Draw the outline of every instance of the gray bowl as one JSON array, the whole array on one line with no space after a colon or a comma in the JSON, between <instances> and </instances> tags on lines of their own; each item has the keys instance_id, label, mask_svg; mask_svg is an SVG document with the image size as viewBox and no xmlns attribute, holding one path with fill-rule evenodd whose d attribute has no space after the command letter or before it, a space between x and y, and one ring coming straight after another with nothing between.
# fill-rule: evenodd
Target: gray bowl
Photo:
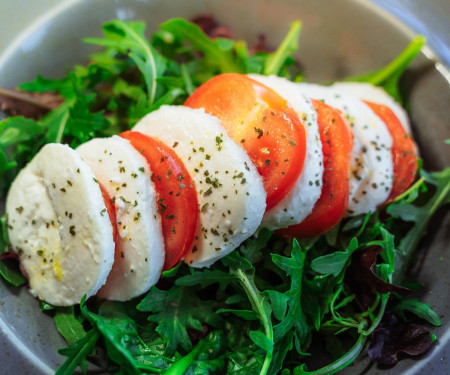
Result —
<instances>
[{"instance_id":1,"label":"gray bowl","mask_svg":"<svg viewBox=\"0 0 450 375\"><path fill-rule=\"evenodd\" d=\"M146 20L149 32L154 31L162 21L175 16L191 17L203 13L213 14L221 21L234 29L238 38L255 41L259 33L265 33L269 44L277 45L287 31L289 21L301 18L304 22L298 55L310 81L322 82L369 71L383 66L406 46L415 33L391 14L395 14L416 30L428 36L430 44L411 66L402 83L410 103L414 132L427 168L440 169L450 164L450 147L444 145L443 140L450 137L450 106L449 71L447 67L450 63L449 2L433 0L429 2L409 1L305 0L225 1L203 0L188 1L164 0L106 0L84 1L76 0L0 1L0 87L12 87L19 83L32 79L39 73L49 77L59 77L75 63L84 63L94 48L80 42L83 37L101 35L101 23L113 18ZM0 285L0 358L2 374L51 374L65 360L56 351L66 344L57 332L51 319L40 311L38 302L24 288L12 288L1 280ZM366 373L371 374L393 373L410 374L448 373L447 361L449 353L450 323L447 317L449 309L449 281L450 255L448 251L450 216L445 210L435 221L417 256L418 261L412 272L413 276L427 286L421 298L432 306L442 318L444 325L432 331L439 338L427 356L419 361L409 359L401 362L393 370L382 370L373 365L368 371L369 359L363 354L353 367L344 371L350 374Z\"/></svg>"}]
</instances>

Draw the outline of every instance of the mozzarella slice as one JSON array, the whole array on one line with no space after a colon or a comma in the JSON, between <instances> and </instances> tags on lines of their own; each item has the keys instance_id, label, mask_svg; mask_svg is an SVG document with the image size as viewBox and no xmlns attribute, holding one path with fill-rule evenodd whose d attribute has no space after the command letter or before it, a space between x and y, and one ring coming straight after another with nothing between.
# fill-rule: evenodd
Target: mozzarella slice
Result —
<instances>
[{"instance_id":1,"label":"mozzarella slice","mask_svg":"<svg viewBox=\"0 0 450 375\"><path fill-rule=\"evenodd\" d=\"M322 145L320 139L316 112L310 100L299 91L296 84L286 79L275 76L266 76L251 74L251 78L267 86L276 92L288 102L297 113L305 128L306 134L306 155L303 170L292 189L277 205L266 212L263 218L261 226L269 228L273 230L290 226L302 222L312 211L316 202L320 196L322 188L323 160Z\"/></svg>"},{"instance_id":2,"label":"mozzarella slice","mask_svg":"<svg viewBox=\"0 0 450 375\"><path fill-rule=\"evenodd\" d=\"M10 241L21 262L21 267L28 276L31 293L40 299L57 306L67 306L79 303L84 294L89 297L95 294L105 282L114 260L114 245L111 225L108 214L104 214L106 210L101 191L92 171L82 160L78 153L67 146L59 144L47 144L18 175L12 184L7 197L6 208Z\"/></svg>"},{"instance_id":3,"label":"mozzarella slice","mask_svg":"<svg viewBox=\"0 0 450 375\"><path fill-rule=\"evenodd\" d=\"M242 242L254 233L260 224L265 208L266 195L261 178L244 150L234 143L220 124L218 119L205 113L203 109L193 109L186 107L164 106L145 117L132 129L156 138L173 148L184 163L195 183L199 206L199 224L192 252L185 256L185 261L193 267L207 267L233 250Z\"/></svg>"},{"instance_id":4,"label":"mozzarella slice","mask_svg":"<svg viewBox=\"0 0 450 375\"><path fill-rule=\"evenodd\" d=\"M336 88L325 87L317 85L301 83L297 86L304 93L315 99L322 100L326 103L340 110L350 123L354 136L354 144L351 157L351 168L349 178L350 191L347 215L352 216L376 211L377 206L385 202L389 196L393 181L393 164L391 152L392 138L384 122L380 120L364 102L354 96L342 93Z\"/></svg>"},{"instance_id":5,"label":"mozzarella slice","mask_svg":"<svg viewBox=\"0 0 450 375\"><path fill-rule=\"evenodd\" d=\"M411 134L411 128L408 116L405 110L385 91L381 88L368 83L354 82L337 82L331 86L338 90L357 97L363 100L369 101L387 106L392 110L397 117L407 133Z\"/></svg>"},{"instance_id":6,"label":"mozzarella slice","mask_svg":"<svg viewBox=\"0 0 450 375\"><path fill-rule=\"evenodd\" d=\"M151 173L144 157L132 147L128 140L115 136L111 138L96 138L80 146L77 150L85 161L92 169L96 177L113 201L115 206L118 233L120 237L116 249L116 254L114 264L105 286L100 289L98 295L103 298L122 301L130 299L144 293L159 280L164 261L164 246L161 223L156 203L156 193L151 178Z\"/></svg>"}]
</instances>

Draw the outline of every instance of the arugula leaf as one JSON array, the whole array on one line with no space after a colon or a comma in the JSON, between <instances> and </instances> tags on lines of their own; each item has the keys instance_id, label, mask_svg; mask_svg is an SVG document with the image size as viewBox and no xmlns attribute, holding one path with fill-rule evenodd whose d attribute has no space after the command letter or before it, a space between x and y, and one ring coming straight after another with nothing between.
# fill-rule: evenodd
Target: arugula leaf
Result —
<instances>
[{"instance_id":1,"label":"arugula leaf","mask_svg":"<svg viewBox=\"0 0 450 375\"><path fill-rule=\"evenodd\" d=\"M283 293L273 290L266 290L265 292L268 296L270 300L274 317L281 321L282 320L283 320L286 314L287 308L287 304L289 300L289 296Z\"/></svg>"},{"instance_id":2,"label":"arugula leaf","mask_svg":"<svg viewBox=\"0 0 450 375\"><path fill-rule=\"evenodd\" d=\"M293 327L295 331L295 342L297 351L302 355L301 345L305 342L307 337L310 332L311 328L307 323L301 304L303 271L305 259L305 254L301 249L297 241L294 239L292 247L291 257L284 257L278 254L272 254L272 259L276 266L285 271L287 275L291 277L290 289L285 293L288 297L288 311L285 318L279 324L274 327L274 341L279 342Z\"/></svg>"},{"instance_id":3,"label":"arugula leaf","mask_svg":"<svg viewBox=\"0 0 450 375\"><path fill-rule=\"evenodd\" d=\"M235 58L233 55L233 49L234 41L222 38L218 38L214 41L204 34L200 27L182 18L174 18L160 25L160 29L173 35L173 37L188 43L196 50L198 50L204 53L204 59L208 66L218 69L222 73L233 72L240 73L244 73L241 64L237 63Z\"/></svg>"},{"instance_id":4,"label":"arugula leaf","mask_svg":"<svg viewBox=\"0 0 450 375\"><path fill-rule=\"evenodd\" d=\"M230 309L223 308L218 310L215 312L219 314L226 313L231 313L245 320L258 320L259 318L257 314L253 311L252 310L248 310Z\"/></svg>"},{"instance_id":5,"label":"arugula leaf","mask_svg":"<svg viewBox=\"0 0 450 375\"><path fill-rule=\"evenodd\" d=\"M70 99L74 96L73 85L71 80L68 76L64 78L60 79L47 79L38 74L36 80L20 84L18 88L22 90L33 92L43 93L48 92L56 92L66 99Z\"/></svg>"},{"instance_id":6,"label":"arugula leaf","mask_svg":"<svg viewBox=\"0 0 450 375\"><path fill-rule=\"evenodd\" d=\"M223 324L222 318L212 310L218 302L212 301L203 301L198 298L192 289L185 287L180 287L175 285L167 291L160 290L153 286L148 293L136 308L140 311L149 312L153 313L147 318L153 322L158 323L156 330L163 337L167 340L165 355L172 356L180 345L186 351L191 349L192 343L187 333L188 328L200 331L203 329L202 323L206 323L219 329Z\"/></svg>"},{"instance_id":7,"label":"arugula leaf","mask_svg":"<svg viewBox=\"0 0 450 375\"><path fill-rule=\"evenodd\" d=\"M392 307L391 306L390 310L398 315L406 321L405 313L406 311L410 312L414 314L420 318L425 319L429 323L435 326L441 326L442 322L438 315L427 303L421 302L415 298L413 299L403 299Z\"/></svg>"},{"instance_id":8,"label":"arugula leaf","mask_svg":"<svg viewBox=\"0 0 450 375\"><path fill-rule=\"evenodd\" d=\"M354 251L358 250L358 242L356 238L352 238L351 242L347 248L344 252L339 251L319 257L315 258L311 263L311 268L315 271L321 274L325 275L330 274L336 277L339 275L348 263L349 260Z\"/></svg>"},{"instance_id":9,"label":"arugula leaf","mask_svg":"<svg viewBox=\"0 0 450 375\"><path fill-rule=\"evenodd\" d=\"M0 259L0 274L7 282L16 287L22 285L26 284L27 281L25 277L21 274L17 260L9 259ZM6 253L9 249L10 244L8 235L7 224L7 218L5 213L0 218L0 255Z\"/></svg>"},{"instance_id":10,"label":"arugula leaf","mask_svg":"<svg viewBox=\"0 0 450 375\"><path fill-rule=\"evenodd\" d=\"M129 21L115 20L103 24L103 30L105 35L105 39L97 38L86 38L83 42L114 48L124 54L127 54L135 63L141 72L143 76L147 89L148 98L147 103L148 107L152 106L156 100L157 88L157 78L163 75L166 68L166 62L163 56L158 53L147 40L144 34L145 28L145 23L140 21Z\"/></svg>"},{"instance_id":11,"label":"arugula leaf","mask_svg":"<svg viewBox=\"0 0 450 375\"><path fill-rule=\"evenodd\" d=\"M76 342L74 346L63 348L58 351L59 353L68 357L66 361L59 367L55 374L56 375L72 375L79 365L81 369L86 375L87 371L87 361L86 357L92 352L100 336L99 332L94 328L86 333L83 337Z\"/></svg>"},{"instance_id":12,"label":"arugula leaf","mask_svg":"<svg viewBox=\"0 0 450 375\"><path fill-rule=\"evenodd\" d=\"M240 246L240 251L245 257L247 259L252 263L256 262L262 258L263 254L262 250L266 248L268 242L272 236L272 232L267 228L263 228L258 232L257 236L249 238L246 242Z\"/></svg>"},{"instance_id":13,"label":"arugula leaf","mask_svg":"<svg viewBox=\"0 0 450 375\"><path fill-rule=\"evenodd\" d=\"M306 277L303 278L302 287L302 307L305 314L311 319L313 328L317 331L319 331L325 314L329 311L336 283L336 279L331 276L316 276L311 280Z\"/></svg>"},{"instance_id":14,"label":"arugula leaf","mask_svg":"<svg viewBox=\"0 0 450 375\"><path fill-rule=\"evenodd\" d=\"M43 127L38 123L36 121L19 116L15 117L10 117L1 122L0 123L0 148L4 150L8 147L17 143L26 142L43 133Z\"/></svg>"},{"instance_id":15,"label":"arugula leaf","mask_svg":"<svg viewBox=\"0 0 450 375\"><path fill-rule=\"evenodd\" d=\"M253 310L260 322L265 332L255 331L250 332L248 337L265 351L265 358L261 368L260 374L266 374L270 366L273 354L274 336L273 328L271 319L272 309L267 299L257 288L254 281L254 268L250 263L235 252L222 259L222 263L230 266L230 272L236 276L239 281L239 285L243 288L251 304Z\"/></svg>"},{"instance_id":16,"label":"arugula leaf","mask_svg":"<svg viewBox=\"0 0 450 375\"><path fill-rule=\"evenodd\" d=\"M266 336L263 332L259 331L251 331L249 334L250 339L259 347L268 353L273 353L273 349L274 345L273 341Z\"/></svg>"},{"instance_id":17,"label":"arugula leaf","mask_svg":"<svg viewBox=\"0 0 450 375\"><path fill-rule=\"evenodd\" d=\"M81 323L76 319L73 306L68 307L60 307L56 308L54 319L57 329L67 342L69 346L72 346L86 334Z\"/></svg>"},{"instance_id":18,"label":"arugula leaf","mask_svg":"<svg viewBox=\"0 0 450 375\"><path fill-rule=\"evenodd\" d=\"M407 204L402 201L390 204L387 208L387 212L394 217L398 217L404 221L413 223L413 225L405 235L401 239L398 248L400 252L396 258L396 262L395 266L396 272L395 276L397 280L404 273L406 265L405 259L408 259L410 255L415 249L420 240L426 233L426 228L429 221L438 208L446 204L450 203L450 167L441 171L428 173L422 170L421 173L427 183L433 185L435 189L430 198L423 205L419 206L411 204Z\"/></svg>"},{"instance_id":19,"label":"arugula leaf","mask_svg":"<svg viewBox=\"0 0 450 375\"><path fill-rule=\"evenodd\" d=\"M118 364L123 372L127 374L140 374L138 366L132 352L130 351L129 346L137 346L139 343L137 332L133 321L127 317L109 319L91 313L90 316L99 331L105 340L106 348L108 353L108 357Z\"/></svg>"},{"instance_id":20,"label":"arugula leaf","mask_svg":"<svg viewBox=\"0 0 450 375\"><path fill-rule=\"evenodd\" d=\"M203 271L197 271L192 274L179 277L175 282L176 285L183 286L190 286L199 285L202 289L212 284L219 283L220 290L224 290L232 281L236 280L235 276L217 269L211 270L207 269Z\"/></svg>"},{"instance_id":21,"label":"arugula leaf","mask_svg":"<svg viewBox=\"0 0 450 375\"><path fill-rule=\"evenodd\" d=\"M0 261L0 275L9 283L14 286L20 286L26 284L27 280L20 272L18 262L11 259L4 259Z\"/></svg>"},{"instance_id":22,"label":"arugula leaf","mask_svg":"<svg viewBox=\"0 0 450 375\"><path fill-rule=\"evenodd\" d=\"M264 75L278 74L285 63L287 58L294 52L298 49L298 42L302 26L302 23L299 21L295 21L290 24L290 28L288 33L285 38L275 52L269 55L266 60L264 66Z\"/></svg>"},{"instance_id":23,"label":"arugula leaf","mask_svg":"<svg viewBox=\"0 0 450 375\"><path fill-rule=\"evenodd\" d=\"M7 221L7 217L5 212L0 218L0 255L8 251L10 243L8 234Z\"/></svg>"},{"instance_id":24,"label":"arugula leaf","mask_svg":"<svg viewBox=\"0 0 450 375\"><path fill-rule=\"evenodd\" d=\"M290 331L274 347L273 353L273 357L268 372L270 374L276 374L282 369L283 365L285 359L287 354L292 350L293 346L293 333L294 332ZM287 373L290 374L290 372Z\"/></svg>"}]
</instances>

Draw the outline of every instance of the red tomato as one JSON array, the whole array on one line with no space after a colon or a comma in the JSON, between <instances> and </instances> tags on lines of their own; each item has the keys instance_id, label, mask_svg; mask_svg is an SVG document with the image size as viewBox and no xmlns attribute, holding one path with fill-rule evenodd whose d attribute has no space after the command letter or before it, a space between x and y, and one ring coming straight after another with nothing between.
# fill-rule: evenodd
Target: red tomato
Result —
<instances>
[{"instance_id":1,"label":"red tomato","mask_svg":"<svg viewBox=\"0 0 450 375\"><path fill-rule=\"evenodd\" d=\"M278 234L289 238L296 237L300 238L317 236L324 233L334 227L342 218L346 211L349 194L349 190L348 175L350 167L350 155L353 145L353 135L347 123L341 116L340 111L329 106L320 101L312 100L313 104L316 110L317 114L321 142L322 142L324 166L323 183L321 195L310 215L304 221L299 224L277 231Z\"/></svg>"},{"instance_id":2,"label":"red tomato","mask_svg":"<svg viewBox=\"0 0 450 375\"><path fill-rule=\"evenodd\" d=\"M385 203L389 203L404 191L411 185L415 178L417 170L418 162L415 145L410 135L406 132L398 118L391 109L387 106L364 101L373 111L386 125L393 139L391 150L393 161L393 185L389 197Z\"/></svg>"},{"instance_id":3,"label":"red tomato","mask_svg":"<svg viewBox=\"0 0 450 375\"><path fill-rule=\"evenodd\" d=\"M117 242L119 240L118 233L116 217L115 207L110 197L103 186L99 183L98 182L102 195L111 223L113 230L113 240L117 247Z\"/></svg>"},{"instance_id":4,"label":"red tomato","mask_svg":"<svg viewBox=\"0 0 450 375\"><path fill-rule=\"evenodd\" d=\"M194 183L184 165L175 152L166 145L156 139L137 132L128 131L119 135L130 141L133 147L139 151L146 159L152 172L152 177L157 195L157 202L161 216L165 248L165 261L163 270L168 270L177 264L186 253L192 249L198 221L198 208L197 195Z\"/></svg>"},{"instance_id":5,"label":"red tomato","mask_svg":"<svg viewBox=\"0 0 450 375\"><path fill-rule=\"evenodd\" d=\"M218 117L230 136L245 149L262 178L267 195L267 210L279 203L295 184L303 168L306 150L306 136L304 127L298 116L285 100L274 91L244 75L230 73L216 76L198 88L187 100L185 105L194 108L204 108L206 112Z\"/></svg>"}]
</instances>

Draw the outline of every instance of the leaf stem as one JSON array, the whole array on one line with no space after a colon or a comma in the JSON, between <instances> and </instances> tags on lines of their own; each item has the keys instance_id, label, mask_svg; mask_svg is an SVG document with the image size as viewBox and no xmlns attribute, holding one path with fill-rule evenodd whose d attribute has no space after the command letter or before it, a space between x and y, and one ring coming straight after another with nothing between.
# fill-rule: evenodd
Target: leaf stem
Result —
<instances>
[{"instance_id":1,"label":"leaf stem","mask_svg":"<svg viewBox=\"0 0 450 375\"><path fill-rule=\"evenodd\" d=\"M153 74L152 73L153 78L150 87L148 87L149 95L148 102L148 106L151 107L154 103L156 92L156 87L157 81L156 83L157 74L156 63L153 55L146 41L141 38L126 22L121 22L122 27L128 31L135 38L143 48L148 57L148 58Z\"/></svg>"},{"instance_id":2,"label":"leaf stem","mask_svg":"<svg viewBox=\"0 0 450 375\"><path fill-rule=\"evenodd\" d=\"M248 277L244 271L240 269L232 269L232 272L237 276L241 283L256 313L257 313L264 328L265 334L269 340L273 342L273 330L272 323L270 319L266 314L263 305L260 300L260 299L264 297L259 296L256 287ZM272 358L273 354L274 353L266 351L266 355L259 375L263 375L267 374Z\"/></svg>"},{"instance_id":3,"label":"leaf stem","mask_svg":"<svg viewBox=\"0 0 450 375\"><path fill-rule=\"evenodd\" d=\"M165 375L175 375L184 374L188 367L192 364L196 357L203 349L206 342L204 338L196 346L192 351L185 356L181 358L173 364L170 367L165 373Z\"/></svg>"},{"instance_id":4,"label":"leaf stem","mask_svg":"<svg viewBox=\"0 0 450 375\"><path fill-rule=\"evenodd\" d=\"M395 203L401 200L407 196L414 190L416 189L425 182L425 178L423 177L422 177L419 179L412 185L406 190L395 198L395 199L390 202L391 203Z\"/></svg>"},{"instance_id":5,"label":"leaf stem","mask_svg":"<svg viewBox=\"0 0 450 375\"><path fill-rule=\"evenodd\" d=\"M278 48L272 55L267 58L266 63L264 67L264 75L278 74L287 57L293 52L297 49L298 41L302 27L302 23L299 21L295 21L291 23L289 32L288 33Z\"/></svg>"},{"instance_id":6,"label":"leaf stem","mask_svg":"<svg viewBox=\"0 0 450 375\"><path fill-rule=\"evenodd\" d=\"M352 363L363 349L367 340L367 336L361 334L358 339L354 346L344 355L334 362L320 369L313 371L309 371L305 370L305 365L303 364L294 369L294 375L330 375L335 373Z\"/></svg>"}]
</instances>

